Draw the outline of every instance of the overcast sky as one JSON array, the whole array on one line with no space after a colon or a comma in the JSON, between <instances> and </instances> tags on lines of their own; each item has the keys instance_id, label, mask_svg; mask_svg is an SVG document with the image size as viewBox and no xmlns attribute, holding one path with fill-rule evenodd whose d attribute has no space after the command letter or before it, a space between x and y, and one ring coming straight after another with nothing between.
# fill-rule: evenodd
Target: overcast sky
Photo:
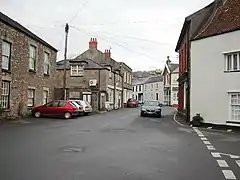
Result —
<instances>
[{"instance_id":1,"label":"overcast sky","mask_svg":"<svg viewBox=\"0 0 240 180\"><path fill-rule=\"evenodd\" d=\"M168 54L173 62L178 62L177 55L174 51L185 17L197 10L212 2L214 0L120 0L0 0L1 11L15 20L19 22L58 49L58 60L63 59L64 41L64 25L67 21L71 25L69 33L68 57L74 57L88 49L88 42L91 37L96 37L98 40L98 49L104 52L105 49L111 48L112 56L115 60L125 62L134 70L150 70L163 67Z\"/></svg>"}]
</instances>

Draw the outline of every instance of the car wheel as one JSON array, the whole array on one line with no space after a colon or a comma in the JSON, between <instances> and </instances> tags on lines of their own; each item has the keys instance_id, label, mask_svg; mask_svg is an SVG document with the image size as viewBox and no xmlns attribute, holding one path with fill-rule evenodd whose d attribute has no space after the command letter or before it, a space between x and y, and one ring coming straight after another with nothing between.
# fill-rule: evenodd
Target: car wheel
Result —
<instances>
[{"instance_id":1,"label":"car wheel","mask_svg":"<svg viewBox=\"0 0 240 180\"><path fill-rule=\"evenodd\" d=\"M84 115L87 116L90 114L86 112L85 111Z\"/></svg>"},{"instance_id":2,"label":"car wheel","mask_svg":"<svg viewBox=\"0 0 240 180\"><path fill-rule=\"evenodd\" d=\"M65 112L64 115L65 120L66 119L70 119L72 115L71 114L70 112Z\"/></svg>"},{"instance_id":3,"label":"car wheel","mask_svg":"<svg viewBox=\"0 0 240 180\"><path fill-rule=\"evenodd\" d=\"M41 112L37 111L34 113L34 117L36 118L40 118L41 116Z\"/></svg>"}]
</instances>

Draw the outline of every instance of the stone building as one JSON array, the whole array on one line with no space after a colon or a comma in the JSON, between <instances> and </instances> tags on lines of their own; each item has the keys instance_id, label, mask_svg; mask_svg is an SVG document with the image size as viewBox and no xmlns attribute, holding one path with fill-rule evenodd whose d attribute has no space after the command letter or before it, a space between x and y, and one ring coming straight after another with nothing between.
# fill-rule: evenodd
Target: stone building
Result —
<instances>
[{"instance_id":1,"label":"stone building","mask_svg":"<svg viewBox=\"0 0 240 180\"><path fill-rule=\"evenodd\" d=\"M123 97L122 101L125 105L126 104L128 99L131 98L132 98L133 93L132 78L133 80L132 69L123 62L120 62L120 71L123 76Z\"/></svg>"},{"instance_id":2,"label":"stone building","mask_svg":"<svg viewBox=\"0 0 240 180\"><path fill-rule=\"evenodd\" d=\"M53 88L56 60L57 50L46 42L34 34L17 22L0 12L0 56L1 66L0 70L1 92L1 97L0 101L2 116L12 118L14 118L25 115L33 106L43 104L52 99L53 95L54 87Z\"/></svg>"},{"instance_id":3,"label":"stone building","mask_svg":"<svg viewBox=\"0 0 240 180\"><path fill-rule=\"evenodd\" d=\"M106 49L104 53L97 49L97 41L95 38L91 38L89 45L89 49L80 55L73 59L67 61L67 71L66 94L68 99L83 99L89 101L92 105L94 110L97 111L116 109L121 108L123 105L122 101L123 91L123 76L121 73L121 64L111 58L111 51ZM63 92L62 94L64 67L64 61L59 61L61 62L57 62L56 83L55 87L56 97L54 97L59 99L63 98Z\"/></svg>"}]
</instances>

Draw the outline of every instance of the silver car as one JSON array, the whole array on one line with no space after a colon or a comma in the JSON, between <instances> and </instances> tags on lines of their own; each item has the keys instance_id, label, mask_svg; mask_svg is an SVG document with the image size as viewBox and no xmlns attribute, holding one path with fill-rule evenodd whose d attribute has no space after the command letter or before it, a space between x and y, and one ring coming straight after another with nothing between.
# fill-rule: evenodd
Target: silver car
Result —
<instances>
[{"instance_id":1,"label":"silver car","mask_svg":"<svg viewBox=\"0 0 240 180\"><path fill-rule=\"evenodd\" d=\"M92 107L89 102L82 100L70 100L76 103L82 107L81 115L89 115L87 114L92 113L93 110Z\"/></svg>"}]
</instances>

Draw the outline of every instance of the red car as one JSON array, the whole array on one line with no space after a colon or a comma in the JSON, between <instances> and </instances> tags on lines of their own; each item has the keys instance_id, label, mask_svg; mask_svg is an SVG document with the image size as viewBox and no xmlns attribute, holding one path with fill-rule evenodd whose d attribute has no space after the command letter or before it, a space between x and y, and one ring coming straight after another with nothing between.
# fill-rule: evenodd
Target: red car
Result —
<instances>
[{"instance_id":1,"label":"red car","mask_svg":"<svg viewBox=\"0 0 240 180\"><path fill-rule=\"evenodd\" d=\"M33 108L32 111L32 115L37 118L42 117L64 117L65 119L69 119L73 117L73 116L77 116L79 113L79 108L70 101L66 100L54 100L56 101L52 101L44 105L38 106Z\"/></svg>"},{"instance_id":2,"label":"red car","mask_svg":"<svg viewBox=\"0 0 240 180\"><path fill-rule=\"evenodd\" d=\"M139 103L136 99L131 98L129 99L128 99L127 103L127 107L138 107Z\"/></svg>"}]
</instances>

